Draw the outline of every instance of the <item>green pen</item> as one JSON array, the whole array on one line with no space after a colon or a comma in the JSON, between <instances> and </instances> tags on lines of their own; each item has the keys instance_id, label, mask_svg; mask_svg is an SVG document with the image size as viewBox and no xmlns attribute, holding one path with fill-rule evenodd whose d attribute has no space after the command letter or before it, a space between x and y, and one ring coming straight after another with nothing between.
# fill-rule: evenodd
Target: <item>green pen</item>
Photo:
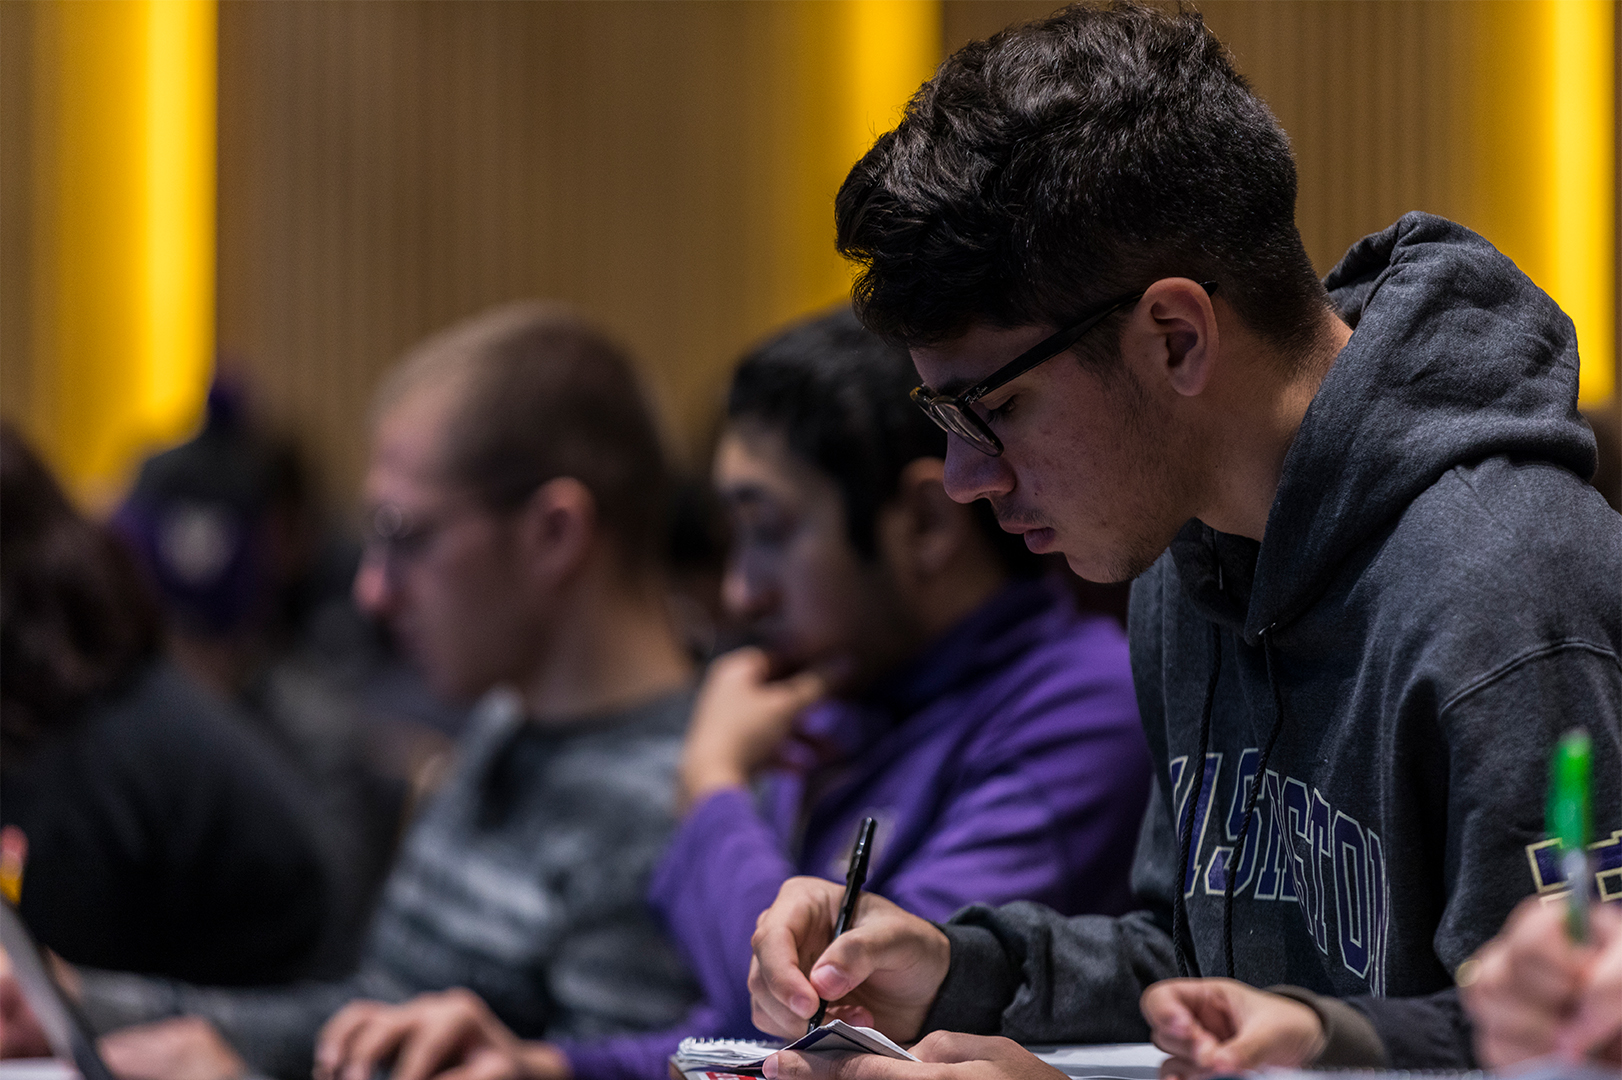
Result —
<instances>
[{"instance_id":1,"label":"green pen","mask_svg":"<svg viewBox=\"0 0 1622 1080\"><path fill-rule=\"evenodd\" d=\"M1552 761L1547 816L1548 831L1560 841L1562 870L1568 886L1567 929L1573 941L1581 942L1587 939L1589 893L1587 847L1591 830L1591 810L1590 793L1592 758L1591 741L1586 729L1579 728L1566 732L1557 743Z\"/></svg>"}]
</instances>

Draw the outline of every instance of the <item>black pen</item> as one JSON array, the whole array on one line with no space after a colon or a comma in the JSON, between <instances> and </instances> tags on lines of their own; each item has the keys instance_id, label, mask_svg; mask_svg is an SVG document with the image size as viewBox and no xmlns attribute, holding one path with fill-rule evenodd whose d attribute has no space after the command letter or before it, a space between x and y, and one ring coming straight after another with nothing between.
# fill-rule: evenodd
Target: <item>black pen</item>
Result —
<instances>
[{"instance_id":1,"label":"black pen","mask_svg":"<svg viewBox=\"0 0 1622 1080\"><path fill-rule=\"evenodd\" d=\"M857 901L866 878L876 824L874 817L866 817L860 823L855 844L848 867L845 891L833 935L835 939L844 933L854 918ZM807 1033L814 1031L822 1021L829 1002L819 998L819 1005L815 1014L808 1022Z\"/></svg>"}]
</instances>

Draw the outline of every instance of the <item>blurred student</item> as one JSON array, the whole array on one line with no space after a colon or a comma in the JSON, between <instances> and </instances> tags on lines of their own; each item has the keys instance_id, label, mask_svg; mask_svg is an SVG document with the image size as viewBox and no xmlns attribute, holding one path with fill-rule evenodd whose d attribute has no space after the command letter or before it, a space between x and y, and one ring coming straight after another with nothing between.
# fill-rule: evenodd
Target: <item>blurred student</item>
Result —
<instances>
[{"instance_id":1,"label":"blurred student","mask_svg":"<svg viewBox=\"0 0 1622 1080\"><path fill-rule=\"evenodd\" d=\"M39 459L9 425L0 426L0 747L0 822L26 839L20 913L40 942L73 963L220 984L270 983L299 976L318 940L328 889L303 805L307 796L275 753L161 657L158 617L137 571L118 541L77 513Z\"/></svg>"},{"instance_id":2,"label":"blurred student","mask_svg":"<svg viewBox=\"0 0 1622 1080\"><path fill-rule=\"evenodd\" d=\"M424 745L445 753L449 740L374 715L362 706L365 687L388 653L348 598L359 550L323 532L301 463L291 447L262 433L248 416L240 386L219 377L209 391L203 428L193 439L148 458L111 524L136 556L162 607L166 652L202 686L237 706L238 714L286 757L315 796L310 811L331 884L322 945L310 975L333 977L354 967L375 896L392 861L412 785L396 766L396 747Z\"/></svg>"},{"instance_id":3,"label":"blurred student","mask_svg":"<svg viewBox=\"0 0 1622 1080\"><path fill-rule=\"evenodd\" d=\"M276 1076L307 1077L317 1030L334 1012L352 1000L401 1001L419 993L463 986L478 994L510 1028L527 1036L585 1037L670 1027L691 1007L697 988L644 904L649 874L673 827L675 769L692 701L692 667L667 617L663 578L665 465L656 427L629 359L596 331L557 307L528 303L499 308L457 325L417 347L383 386L365 492L371 529L354 592L364 608L385 620L443 697L482 700L460 743L452 774L412 828L384 891L360 967L350 978L278 992L240 993L86 976L85 1004L103 1029L185 1012L206 1018L250 1065ZM173 1051L218 1060L218 1076L241 1069L204 1030ZM152 1073L181 1068L147 1056ZM149 1029L148 1049L172 1033Z\"/></svg>"},{"instance_id":4,"label":"blurred student","mask_svg":"<svg viewBox=\"0 0 1622 1080\"><path fill-rule=\"evenodd\" d=\"M713 476L733 529L723 584L724 604L758 643L717 658L702 686L679 772L684 819L654 878L651 897L700 977L707 999L679 1034L750 1034L747 971L756 916L795 873L841 880L859 819L872 814L880 823L866 888L936 919L974 901L1039 900L1067 912L1121 913L1130 902L1126 873L1149 786L1147 749L1138 722L1123 632L1110 618L1083 615L1018 538L998 529L988 507L954 504L941 485L945 436L907 401L913 371L905 352L885 345L845 309L794 328L747 356L734 377ZM382 1053L402 1044L400 1080L418 1080L456 1061L480 1077L662 1077L675 1034L565 1043L550 1063L496 1025L475 999L450 994L408 1006L387 1020L339 1016L324 1034L318 1076L365 1075Z\"/></svg>"}]
</instances>

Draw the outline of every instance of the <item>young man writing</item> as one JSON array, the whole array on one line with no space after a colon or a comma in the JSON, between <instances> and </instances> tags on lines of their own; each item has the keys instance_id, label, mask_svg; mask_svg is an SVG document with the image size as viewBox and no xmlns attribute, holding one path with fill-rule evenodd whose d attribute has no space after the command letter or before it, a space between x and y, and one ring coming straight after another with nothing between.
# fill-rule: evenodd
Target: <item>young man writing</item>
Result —
<instances>
[{"instance_id":1,"label":"young man writing","mask_svg":"<svg viewBox=\"0 0 1622 1080\"><path fill-rule=\"evenodd\" d=\"M789 882L758 927L751 980L757 1024L783 1034L802 1029L819 995L904 1040L931 1031L999 1032L1026 1041L1125 1041L1146 1036L1137 998L1148 984L1182 972L1291 986L1330 1034L1315 1060L1449 1065L1470 1056L1456 1001L1444 998L1420 1040L1389 1018L1387 997L1436 993L1524 895L1542 889L1543 772L1554 736L1578 720L1595 731L1597 833L1619 828L1618 714L1622 712L1622 522L1582 480L1594 467L1593 437L1575 412L1577 350L1569 319L1486 241L1444 220L1414 214L1357 245L1320 286L1294 227L1295 172L1284 135L1195 15L1117 4L1076 8L959 51L853 170L837 200L840 248L859 261L858 306L870 327L908 342L923 383L915 398L952 432L944 483L955 499L986 498L1035 551L1061 550L1084 577L1135 581L1130 631L1135 682L1158 777L1133 874L1142 910L1121 918L1064 918L1033 907L968 908L941 928L870 897L851 932L829 945L835 893L808 878ZM1022 1073L1041 1066L1009 1044L941 1033L920 1045L924 1066L867 1058L836 1066L850 1077L904 1077ZM808 1060L785 1053L769 1067L779 1076L808 1075Z\"/></svg>"}]
</instances>

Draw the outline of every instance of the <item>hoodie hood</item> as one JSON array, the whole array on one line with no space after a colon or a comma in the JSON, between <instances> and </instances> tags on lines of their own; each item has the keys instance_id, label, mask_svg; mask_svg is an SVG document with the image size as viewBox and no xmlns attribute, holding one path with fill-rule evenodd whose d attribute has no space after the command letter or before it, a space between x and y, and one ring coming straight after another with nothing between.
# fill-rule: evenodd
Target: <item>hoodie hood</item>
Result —
<instances>
[{"instance_id":1,"label":"hoodie hood","mask_svg":"<svg viewBox=\"0 0 1622 1080\"><path fill-rule=\"evenodd\" d=\"M1573 323L1543 291L1480 235L1439 217L1410 212L1392 226L1355 244L1324 281L1333 303L1355 332L1324 379L1286 456L1263 544L1223 535L1196 521L1187 526L1170 549L1190 598L1211 620L1241 631L1248 644L1299 616L1320 593L1346 556L1390 521L1449 469L1499 455L1554 463L1587 478L1597 463L1594 436L1577 410L1578 352Z\"/></svg>"}]
</instances>

